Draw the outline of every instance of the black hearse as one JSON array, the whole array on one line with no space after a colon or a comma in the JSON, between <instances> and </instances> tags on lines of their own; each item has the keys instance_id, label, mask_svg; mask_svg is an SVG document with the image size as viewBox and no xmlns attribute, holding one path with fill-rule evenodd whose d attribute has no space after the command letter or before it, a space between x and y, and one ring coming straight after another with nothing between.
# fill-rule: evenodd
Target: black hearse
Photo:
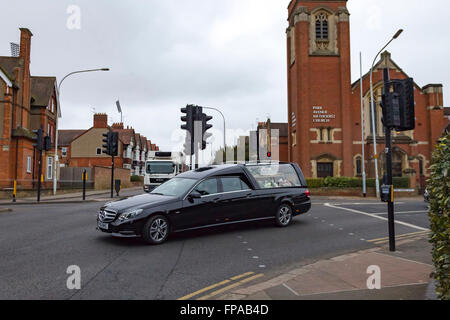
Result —
<instances>
[{"instance_id":1,"label":"black hearse","mask_svg":"<svg viewBox=\"0 0 450 320\"><path fill-rule=\"evenodd\" d=\"M276 225L283 227L288 226L294 216L307 212L311 206L309 194L303 174L297 164L289 163L266 164L258 163L254 164L241 164L210 166L183 173L155 188L151 193L136 196L120 201L108 203L100 209L97 220L97 229L115 236L128 237L141 236L147 242L151 244L159 244L165 241L170 233L229 224L269 219L273 219Z\"/></svg>"}]
</instances>

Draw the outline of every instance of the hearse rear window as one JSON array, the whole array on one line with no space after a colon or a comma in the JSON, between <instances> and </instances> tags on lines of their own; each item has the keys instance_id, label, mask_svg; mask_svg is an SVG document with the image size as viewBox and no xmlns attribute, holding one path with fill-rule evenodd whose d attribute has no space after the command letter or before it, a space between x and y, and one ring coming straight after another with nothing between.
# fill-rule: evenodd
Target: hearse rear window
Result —
<instances>
[{"instance_id":1,"label":"hearse rear window","mask_svg":"<svg viewBox=\"0 0 450 320\"><path fill-rule=\"evenodd\" d=\"M301 182L293 166L289 164L273 164L269 165L255 165L247 166L248 171L252 174L259 186L259 187L264 189L277 188L298 187L302 186Z\"/></svg>"}]
</instances>

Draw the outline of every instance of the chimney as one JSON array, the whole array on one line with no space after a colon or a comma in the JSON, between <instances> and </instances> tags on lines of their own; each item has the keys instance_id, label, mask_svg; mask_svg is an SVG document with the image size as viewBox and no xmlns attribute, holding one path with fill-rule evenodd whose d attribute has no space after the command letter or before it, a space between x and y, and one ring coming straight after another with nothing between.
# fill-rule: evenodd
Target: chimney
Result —
<instances>
[{"instance_id":1,"label":"chimney","mask_svg":"<svg viewBox=\"0 0 450 320\"><path fill-rule=\"evenodd\" d=\"M124 126L122 122L120 123L113 123L112 128L115 129L124 129Z\"/></svg>"},{"instance_id":2,"label":"chimney","mask_svg":"<svg viewBox=\"0 0 450 320\"><path fill-rule=\"evenodd\" d=\"M20 51L19 56L23 61L23 72L21 84L22 93L22 99L21 103L26 109L30 109L31 90L30 77L30 64L31 42L31 37L33 36L30 30L26 28L20 28L21 33L20 38ZM25 113L25 109L22 109L21 120L21 125L24 127L28 127L28 118Z\"/></svg>"},{"instance_id":3,"label":"chimney","mask_svg":"<svg viewBox=\"0 0 450 320\"><path fill-rule=\"evenodd\" d=\"M20 38L20 50L19 57L23 59L25 64L25 68L28 68L28 74L29 72L30 59L31 45L31 38L33 35L29 29L25 28L20 28L21 33Z\"/></svg>"},{"instance_id":4,"label":"chimney","mask_svg":"<svg viewBox=\"0 0 450 320\"><path fill-rule=\"evenodd\" d=\"M94 115L94 120L93 127L96 128L107 128L108 126L107 122L108 118L107 114L105 113L97 113L95 114Z\"/></svg>"}]
</instances>

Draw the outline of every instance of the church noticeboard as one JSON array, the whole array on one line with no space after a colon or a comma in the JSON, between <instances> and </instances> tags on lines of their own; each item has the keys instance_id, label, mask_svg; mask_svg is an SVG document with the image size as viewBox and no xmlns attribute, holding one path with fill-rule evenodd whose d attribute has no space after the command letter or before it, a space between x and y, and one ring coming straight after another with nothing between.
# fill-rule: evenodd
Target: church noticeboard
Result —
<instances>
[{"instance_id":1,"label":"church noticeboard","mask_svg":"<svg viewBox=\"0 0 450 320\"><path fill-rule=\"evenodd\" d=\"M329 113L323 106L314 106L312 107L313 119L313 123L329 123L336 118L336 115L334 114Z\"/></svg>"}]
</instances>

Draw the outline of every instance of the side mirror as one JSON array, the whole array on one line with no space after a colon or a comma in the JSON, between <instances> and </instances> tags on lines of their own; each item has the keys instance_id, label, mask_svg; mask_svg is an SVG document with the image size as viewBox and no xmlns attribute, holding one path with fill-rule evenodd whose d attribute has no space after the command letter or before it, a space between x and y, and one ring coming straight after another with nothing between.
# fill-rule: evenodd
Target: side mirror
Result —
<instances>
[{"instance_id":1,"label":"side mirror","mask_svg":"<svg viewBox=\"0 0 450 320\"><path fill-rule=\"evenodd\" d=\"M194 199L199 199L201 198L201 194L199 192L195 191L194 191L190 193L188 197L188 200L191 202L193 202Z\"/></svg>"}]
</instances>

